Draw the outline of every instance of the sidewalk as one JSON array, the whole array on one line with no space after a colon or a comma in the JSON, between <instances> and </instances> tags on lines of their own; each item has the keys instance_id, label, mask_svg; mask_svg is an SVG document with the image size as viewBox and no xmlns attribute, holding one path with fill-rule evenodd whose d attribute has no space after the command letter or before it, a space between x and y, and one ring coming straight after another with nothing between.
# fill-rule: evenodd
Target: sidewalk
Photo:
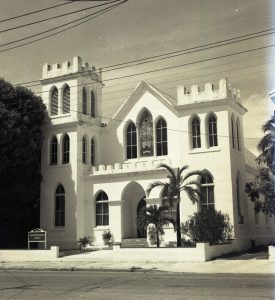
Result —
<instances>
[{"instance_id":1,"label":"sidewalk","mask_svg":"<svg viewBox=\"0 0 275 300\"><path fill-rule=\"evenodd\" d=\"M275 274L275 263L271 263L266 259L260 259L242 260L236 259L232 260L228 259L219 259L211 261L199 263L181 263L149 262L144 259L144 262L112 262L111 252L107 251L99 251L97 252L90 252L74 255L59 258L53 261L43 262L1 262L0 267L1 270L53 270L60 271L64 270L79 271L90 271L94 270L109 271L127 271L152 272L157 271L172 272L195 273L207 273L212 274L216 273L237 274Z\"/></svg>"}]
</instances>

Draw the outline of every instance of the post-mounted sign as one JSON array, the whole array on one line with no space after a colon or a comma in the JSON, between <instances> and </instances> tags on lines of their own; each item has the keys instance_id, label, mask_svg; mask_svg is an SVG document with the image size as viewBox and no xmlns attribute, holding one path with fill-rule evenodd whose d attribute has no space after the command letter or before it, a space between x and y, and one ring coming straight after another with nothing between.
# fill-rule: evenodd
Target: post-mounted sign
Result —
<instances>
[{"instance_id":1,"label":"post-mounted sign","mask_svg":"<svg viewBox=\"0 0 275 300\"><path fill-rule=\"evenodd\" d=\"M45 231L41 229L37 228L35 229L34 229L29 232L28 233L28 249L30 249L30 243L36 242L40 242L44 243L44 247L46 250L47 242L47 235L46 231Z\"/></svg>"}]
</instances>

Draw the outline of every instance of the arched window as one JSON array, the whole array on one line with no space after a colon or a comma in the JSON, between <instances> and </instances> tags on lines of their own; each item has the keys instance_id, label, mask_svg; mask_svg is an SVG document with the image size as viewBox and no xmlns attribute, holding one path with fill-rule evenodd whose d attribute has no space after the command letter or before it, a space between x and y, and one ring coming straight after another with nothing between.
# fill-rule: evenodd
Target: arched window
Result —
<instances>
[{"instance_id":1,"label":"arched window","mask_svg":"<svg viewBox=\"0 0 275 300\"><path fill-rule=\"evenodd\" d=\"M236 133L237 137L236 135L237 141L237 150L240 151L240 142L239 127L239 120L237 120L236 125Z\"/></svg>"},{"instance_id":2,"label":"arched window","mask_svg":"<svg viewBox=\"0 0 275 300\"><path fill-rule=\"evenodd\" d=\"M196 117L195 117L192 122L192 145L193 149L202 147L201 146L201 142L200 127L200 120Z\"/></svg>"},{"instance_id":3,"label":"arched window","mask_svg":"<svg viewBox=\"0 0 275 300\"><path fill-rule=\"evenodd\" d=\"M168 154L167 135L167 128L166 121L162 118L160 118L157 123L156 126L156 144L157 156L167 155Z\"/></svg>"},{"instance_id":4,"label":"arched window","mask_svg":"<svg viewBox=\"0 0 275 300\"><path fill-rule=\"evenodd\" d=\"M70 160L70 140L68 134L65 134L64 138L63 136L62 151L62 163L64 164L68 164Z\"/></svg>"},{"instance_id":5,"label":"arched window","mask_svg":"<svg viewBox=\"0 0 275 300\"><path fill-rule=\"evenodd\" d=\"M85 164L86 164L86 151L87 153L86 148L86 140L85 136L83 136L82 141L82 163Z\"/></svg>"},{"instance_id":6,"label":"arched window","mask_svg":"<svg viewBox=\"0 0 275 300\"><path fill-rule=\"evenodd\" d=\"M57 163L57 149L58 147L57 140L56 136L53 136L51 140L50 147L50 164L52 165L56 165Z\"/></svg>"},{"instance_id":7,"label":"arched window","mask_svg":"<svg viewBox=\"0 0 275 300\"><path fill-rule=\"evenodd\" d=\"M61 184L57 187L55 195L55 225L56 227L61 226L65 226L65 192L64 188Z\"/></svg>"},{"instance_id":8,"label":"arched window","mask_svg":"<svg viewBox=\"0 0 275 300\"><path fill-rule=\"evenodd\" d=\"M140 156L143 157L148 156L152 156L153 154L153 124L152 117L151 113L147 110L144 110L139 120L139 134Z\"/></svg>"},{"instance_id":9,"label":"arched window","mask_svg":"<svg viewBox=\"0 0 275 300\"><path fill-rule=\"evenodd\" d=\"M204 211L210 209L215 209L214 194L214 185L212 177L207 171L204 171L201 177L201 182L200 180L201 188L201 210Z\"/></svg>"},{"instance_id":10,"label":"arched window","mask_svg":"<svg viewBox=\"0 0 275 300\"><path fill-rule=\"evenodd\" d=\"M109 225L109 210L108 197L106 193L102 191L97 195L96 200L96 226L104 226Z\"/></svg>"},{"instance_id":11,"label":"arched window","mask_svg":"<svg viewBox=\"0 0 275 300\"><path fill-rule=\"evenodd\" d=\"M70 113L70 87L67 85L66 85L63 90L63 111L64 115L66 113Z\"/></svg>"},{"instance_id":12,"label":"arched window","mask_svg":"<svg viewBox=\"0 0 275 300\"><path fill-rule=\"evenodd\" d=\"M94 166L95 166L95 141L93 137L91 140L91 165Z\"/></svg>"},{"instance_id":13,"label":"arched window","mask_svg":"<svg viewBox=\"0 0 275 300\"><path fill-rule=\"evenodd\" d=\"M239 224L243 224L244 222L244 218L242 212L242 206L240 194L240 178L238 173L236 180L236 193L237 201L238 217L238 222Z\"/></svg>"},{"instance_id":14,"label":"arched window","mask_svg":"<svg viewBox=\"0 0 275 300\"><path fill-rule=\"evenodd\" d=\"M86 90L87 89L83 88L82 93L82 113L86 115L87 115L87 95Z\"/></svg>"},{"instance_id":15,"label":"arched window","mask_svg":"<svg viewBox=\"0 0 275 300\"><path fill-rule=\"evenodd\" d=\"M232 115L231 120L231 131L232 143L232 147L235 148L235 133L234 122L234 118Z\"/></svg>"},{"instance_id":16,"label":"arched window","mask_svg":"<svg viewBox=\"0 0 275 300\"><path fill-rule=\"evenodd\" d=\"M209 142L209 147L213 147L218 145L217 134L217 122L216 117L212 115L213 116L210 116L208 120L208 124Z\"/></svg>"},{"instance_id":17,"label":"arched window","mask_svg":"<svg viewBox=\"0 0 275 300\"><path fill-rule=\"evenodd\" d=\"M127 152L127 159L137 158L137 140L136 127L134 123L132 122L128 125L126 134Z\"/></svg>"},{"instance_id":18,"label":"arched window","mask_svg":"<svg viewBox=\"0 0 275 300\"><path fill-rule=\"evenodd\" d=\"M91 117L94 118L95 118L95 95L93 91L91 93Z\"/></svg>"},{"instance_id":19,"label":"arched window","mask_svg":"<svg viewBox=\"0 0 275 300\"><path fill-rule=\"evenodd\" d=\"M50 100L51 102L51 116L57 115L58 113L58 91L56 87L54 87L51 92Z\"/></svg>"}]
</instances>

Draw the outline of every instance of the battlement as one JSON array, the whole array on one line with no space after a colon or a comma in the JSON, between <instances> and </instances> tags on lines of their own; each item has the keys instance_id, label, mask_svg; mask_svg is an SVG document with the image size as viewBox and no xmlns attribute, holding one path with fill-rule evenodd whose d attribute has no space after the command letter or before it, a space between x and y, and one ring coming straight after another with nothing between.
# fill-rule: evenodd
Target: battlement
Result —
<instances>
[{"instance_id":1,"label":"battlement","mask_svg":"<svg viewBox=\"0 0 275 300\"><path fill-rule=\"evenodd\" d=\"M100 165L96 167L92 167L91 170L91 175L105 175L116 174L136 172L142 172L156 170L158 166L162 163L165 163L171 165L171 160L167 159L155 159L157 160L146 161L142 161L120 164L122 163L116 163L113 165Z\"/></svg>"},{"instance_id":2,"label":"battlement","mask_svg":"<svg viewBox=\"0 0 275 300\"><path fill-rule=\"evenodd\" d=\"M204 90L201 91L197 84L193 85L189 89L183 85L179 85L177 88L177 105L181 105L193 103L197 102L210 101L229 98L237 102L241 103L240 96L240 91L235 88L232 88L231 84L227 83L227 79L220 79L218 83L218 89L214 89L214 84L209 82L204 85Z\"/></svg>"},{"instance_id":3,"label":"battlement","mask_svg":"<svg viewBox=\"0 0 275 300\"><path fill-rule=\"evenodd\" d=\"M82 62L82 58L78 56L75 56L72 61L73 62L67 61L66 61L61 64L57 63L50 65L46 63L43 64L42 79L47 79L70 74L87 72L87 76L89 74L96 74L98 78L96 79L100 81L102 80L102 71L100 68L98 72L96 72L96 68L92 65L91 68L87 62Z\"/></svg>"}]
</instances>

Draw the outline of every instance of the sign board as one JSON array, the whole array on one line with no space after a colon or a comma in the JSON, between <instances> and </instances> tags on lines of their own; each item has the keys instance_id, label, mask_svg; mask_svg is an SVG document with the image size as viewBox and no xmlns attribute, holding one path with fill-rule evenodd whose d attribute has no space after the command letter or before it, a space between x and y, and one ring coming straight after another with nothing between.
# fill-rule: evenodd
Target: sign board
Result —
<instances>
[{"instance_id":1,"label":"sign board","mask_svg":"<svg viewBox=\"0 0 275 300\"><path fill-rule=\"evenodd\" d=\"M46 236L47 235L46 231L45 231L41 229L37 228L35 229L34 229L29 232L28 233L28 249L30 249L30 243L36 242L40 242L44 243L45 248L46 250L46 245L47 241Z\"/></svg>"}]
</instances>

